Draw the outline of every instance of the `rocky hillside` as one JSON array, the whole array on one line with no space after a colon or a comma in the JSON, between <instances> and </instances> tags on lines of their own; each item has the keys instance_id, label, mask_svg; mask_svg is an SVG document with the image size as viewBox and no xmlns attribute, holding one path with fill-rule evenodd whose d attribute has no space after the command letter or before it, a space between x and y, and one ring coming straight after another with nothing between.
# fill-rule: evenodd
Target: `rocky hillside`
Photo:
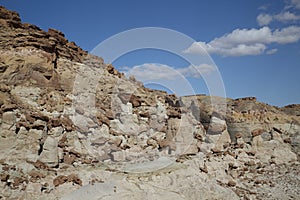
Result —
<instances>
[{"instance_id":1,"label":"rocky hillside","mask_svg":"<svg viewBox=\"0 0 300 200\"><path fill-rule=\"evenodd\" d=\"M50 29L46 32L33 25L22 23L18 14L0 7L0 159L0 199L191 199L300 199L299 163L300 127L299 105L293 105L282 108L277 108L258 102L254 97L234 100L205 96L177 97L162 91L148 89L133 78L128 79L111 65L105 64L103 60L84 51L73 42L69 42L60 31Z\"/></svg>"}]
</instances>

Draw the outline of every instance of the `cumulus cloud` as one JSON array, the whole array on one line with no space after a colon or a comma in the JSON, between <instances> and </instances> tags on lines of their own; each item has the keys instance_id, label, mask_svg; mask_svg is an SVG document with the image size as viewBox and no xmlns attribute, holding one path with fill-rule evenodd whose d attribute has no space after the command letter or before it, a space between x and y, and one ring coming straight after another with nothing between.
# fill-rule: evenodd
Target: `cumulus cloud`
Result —
<instances>
[{"instance_id":1,"label":"cumulus cloud","mask_svg":"<svg viewBox=\"0 0 300 200\"><path fill-rule=\"evenodd\" d=\"M257 16L257 21L259 25L260 26L264 26L270 24L270 23L273 19L273 16L272 16L268 14L261 14Z\"/></svg>"},{"instance_id":2,"label":"cumulus cloud","mask_svg":"<svg viewBox=\"0 0 300 200\"><path fill-rule=\"evenodd\" d=\"M291 11L288 11L281 13L274 16L274 20L275 19L281 22L287 22L296 21L300 19L300 15L296 15L296 14L289 12Z\"/></svg>"},{"instance_id":3,"label":"cumulus cloud","mask_svg":"<svg viewBox=\"0 0 300 200\"><path fill-rule=\"evenodd\" d=\"M184 53L199 54L207 53L216 54L224 56L237 56L254 55L258 55L264 53L267 48L267 45L273 43L284 44L291 43L299 41L300 37L300 26L291 26L281 29L272 30L268 27L263 27L259 29L237 29L228 34L226 34L207 43L205 42L194 42L188 49L184 50Z\"/></svg>"},{"instance_id":4,"label":"cumulus cloud","mask_svg":"<svg viewBox=\"0 0 300 200\"><path fill-rule=\"evenodd\" d=\"M212 54L216 54L224 56L238 56L253 55L257 55L263 53L266 48L267 47L263 44L256 43L252 44L245 44L241 43L239 44L227 43L223 43L211 41L211 42L207 43L203 42L194 42L188 49L184 50L184 53L197 54L202 54L205 52Z\"/></svg>"},{"instance_id":5,"label":"cumulus cloud","mask_svg":"<svg viewBox=\"0 0 300 200\"><path fill-rule=\"evenodd\" d=\"M287 0L289 1L285 1L285 6L279 14L270 14L262 13L257 16L257 21L258 25L263 26L270 24L272 21L276 21L286 23L294 23L299 21L300 20L300 16L297 10L298 9L300 9L300 0ZM262 6L258 8L265 11L264 12L268 11L266 6ZM265 8L266 9L261 9L261 8Z\"/></svg>"},{"instance_id":6,"label":"cumulus cloud","mask_svg":"<svg viewBox=\"0 0 300 200\"><path fill-rule=\"evenodd\" d=\"M135 78L141 81L157 80L162 79L171 80L181 75L175 70L169 66L167 65L155 63L145 63L141 65L137 65L131 68L127 67L127 71L123 71L127 77L132 75L136 77Z\"/></svg>"},{"instance_id":7,"label":"cumulus cloud","mask_svg":"<svg viewBox=\"0 0 300 200\"><path fill-rule=\"evenodd\" d=\"M287 27L280 30L281 29L276 29L273 33L270 38L269 43L273 42L274 43L284 44L298 42L300 38L300 27L298 26L289 26L291 27Z\"/></svg>"},{"instance_id":8,"label":"cumulus cloud","mask_svg":"<svg viewBox=\"0 0 300 200\"><path fill-rule=\"evenodd\" d=\"M290 6L284 9L278 14L274 14L262 13L258 15L256 19L259 26L263 26L261 28L243 29L236 29L229 33L228 33L209 42L205 42L201 41L193 43L190 47L183 51L184 53L199 54L204 54L208 53L212 54L216 54L224 56L235 56L258 55L265 53L269 54L273 54L277 52L277 49L268 50L268 45L272 43L278 44L282 44L293 43L298 42L300 38L300 26L296 25L291 26L291 25L284 28L276 29L272 29L267 26L273 21L285 23L295 23L300 21L300 15L297 14L296 9L300 8L300 0L291 0L286 4ZM261 10L267 11L267 7L266 5L259 8Z\"/></svg>"},{"instance_id":9,"label":"cumulus cloud","mask_svg":"<svg viewBox=\"0 0 300 200\"><path fill-rule=\"evenodd\" d=\"M199 78L200 77L204 74L208 74L216 69L216 67L208 64L202 64L198 66L195 66L191 65L187 67L183 68L176 68L176 69L167 65L156 63L143 63L145 64L135 66L131 68L127 67L123 68L123 72L128 76L134 75L133 76L138 80L143 81L164 80L175 80L182 77L187 78L191 77L195 78Z\"/></svg>"},{"instance_id":10,"label":"cumulus cloud","mask_svg":"<svg viewBox=\"0 0 300 200\"><path fill-rule=\"evenodd\" d=\"M295 22L299 20L300 20L300 15L296 15L296 14L289 11L285 11L287 12L283 12L276 15L272 15L263 13L258 15L257 18L257 22L259 26L263 26L268 25L273 21L277 21L285 23L290 23Z\"/></svg>"}]
</instances>

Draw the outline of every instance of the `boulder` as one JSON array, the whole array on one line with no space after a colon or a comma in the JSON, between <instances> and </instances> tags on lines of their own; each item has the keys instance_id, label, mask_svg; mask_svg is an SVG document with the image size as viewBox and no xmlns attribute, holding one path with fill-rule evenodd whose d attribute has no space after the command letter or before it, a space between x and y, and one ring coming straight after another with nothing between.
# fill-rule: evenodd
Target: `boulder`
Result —
<instances>
[{"instance_id":1,"label":"boulder","mask_svg":"<svg viewBox=\"0 0 300 200\"><path fill-rule=\"evenodd\" d=\"M207 134L213 135L217 134L221 134L223 131L227 129L226 121L224 120L222 120L216 117L212 117L211 120L211 121L207 130Z\"/></svg>"},{"instance_id":2,"label":"boulder","mask_svg":"<svg viewBox=\"0 0 300 200\"><path fill-rule=\"evenodd\" d=\"M56 167L58 164L58 142L57 138L56 138L49 136L48 136L43 145L43 149L39 158L40 161L46 164L50 167Z\"/></svg>"}]
</instances>

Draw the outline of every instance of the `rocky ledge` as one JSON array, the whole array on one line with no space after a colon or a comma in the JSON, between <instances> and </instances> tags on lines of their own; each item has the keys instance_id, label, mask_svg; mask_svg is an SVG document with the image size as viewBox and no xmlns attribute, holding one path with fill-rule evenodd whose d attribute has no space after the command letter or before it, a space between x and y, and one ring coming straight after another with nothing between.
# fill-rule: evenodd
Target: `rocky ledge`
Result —
<instances>
[{"instance_id":1,"label":"rocky ledge","mask_svg":"<svg viewBox=\"0 0 300 200\"><path fill-rule=\"evenodd\" d=\"M33 25L22 23L18 14L0 7L0 149L0 199L196 199L300 199L299 162L300 126L299 105L293 105L282 108L273 107L259 102L253 97L234 100L207 96L177 97L162 91L148 89L133 78L128 79L111 65L105 64L102 59L89 54L67 40L61 32L51 29L46 32Z\"/></svg>"},{"instance_id":2,"label":"rocky ledge","mask_svg":"<svg viewBox=\"0 0 300 200\"><path fill-rule=\"evenodd\" d=\"M88 53L84 51L73 42L69 42L65 37L63 33L55 29L49 28L48 32L43 31L38 27L34 25L26 23L22 23L20 17L18 13L6 10L4 7L0 6L0 35L1 39L0 44L2 50L12 50L16 52L24 51L24 49L31 50L40 49L44 51L44 57L47 57L48 62L55 64L58 57L63 57L73 61L80 62Z\"/></svg>"}]
</instances>

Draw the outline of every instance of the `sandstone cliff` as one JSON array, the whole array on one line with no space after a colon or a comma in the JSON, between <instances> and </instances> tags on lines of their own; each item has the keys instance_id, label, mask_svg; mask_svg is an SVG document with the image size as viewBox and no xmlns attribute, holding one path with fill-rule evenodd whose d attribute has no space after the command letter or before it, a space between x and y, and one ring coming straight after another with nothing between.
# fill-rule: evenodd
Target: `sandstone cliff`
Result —
<instances>
[{"instance_id":1,"label":"sandstone cliff","mask_svg":"<svg viewBox=\"0 0 300 200\"><path fill-rule=\"evenodd\" d=\"M74 43L68 41L60 31L52 29L46 32L33 25L22 23L18 14L0 7L0 167L0 199L77 199L81 198L94 199L249 199L300 198L299 183L299 135L300 127L299 106L293 105L282 108L277 108L258 102L253 98L249 98L233 100L207 96L177 97L162 91L147 89L139 82L133 79L128 79L111 65L105 64L103 60L84 51ZM225 110L213 109L212 98L220 99L226 103Z\"/></svg>"}]
</instances>

